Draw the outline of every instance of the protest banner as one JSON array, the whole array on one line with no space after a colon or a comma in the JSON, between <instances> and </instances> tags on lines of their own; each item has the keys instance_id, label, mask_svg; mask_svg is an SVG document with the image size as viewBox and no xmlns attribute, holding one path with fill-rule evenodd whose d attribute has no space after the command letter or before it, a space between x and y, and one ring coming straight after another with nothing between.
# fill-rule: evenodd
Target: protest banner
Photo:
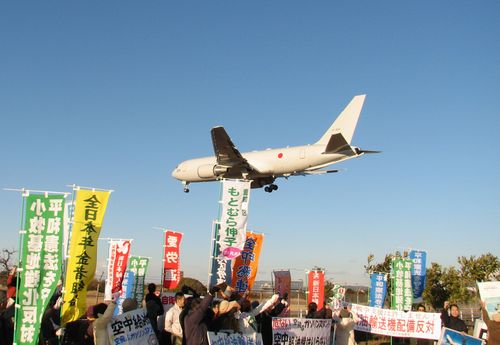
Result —
<instances>
[{"instance_id":1,"label":"protest banner","mask_svg":"<svg viewBox=\"0 0 500 345\"><path fill-rule=\"evenodd\" d=\"M107 326L110 343L113 345L155 345L159 344L149 319L146 314L146 309L140 308L129 312L114 316Z\"/></svg>"},{"instance_id":2,"label":"protest banner","mask_svg":"<svg viewBox=\"0 0 500 345\"><path fill-rule=\"evenodd\" d=\"M180 245L182 238L183 234L181 233L168 230L165 230L165 242L164 246L163 269L163 287L169 289L175 289L179 283L181 278L180 269Z\"/></svg>"},{"instance_id":3,"label":"protest banner","mask_svg":"<svg viewBox=\"0 0 500 345\"><path fill-rule=\"evenodd\" d=\"M122 290L122 283L128 262L129 253L130 253L131 240L115 240L111 239L109 243L109 250L108 261L107 276L105 288L105 295L104 299L111 302L113 293L118 292Z\"/></svg>"},{"instance_id":4,"label":"protest banner","mask_svg":"<svg viewBox=\"0 0 500 345\"><path fill-rule=\"evenodd\" d=\"M162 303L164 312L164 315L175 303L175 293L173 292L162 292L160 295L160 299Z\"/></svg>"},{"instance_id":5,"label":"protest banner","mask_svg":"<svg viewBox=\"0 0 500 345\"><path fill-rule=\"evenodd\" d=\"M135 279L134 273L128 270L126 270L124 274L124 277L122 281L122 290L120 291L120 295L116 302L117 306L117 308L115 308L114 315L118 315L122 313L123 309L122 308L123 301L127 298L131 298L133 290Z\"/></svg>"},{"instance_id":6,"label":"protest banner","mask_svg":"<svg viewBox=\"0 0 500 345\"><path fill-rule=\"evenodd\" d=\"M144 297L144 289L145 277L147 269L149 262L149 258L140 256L129 256L129 264L127 270L130 270L134 275L134 283L131 298L137 299L138 306L142 306L142 301Z\"/></svg>"},{"instance_id":7,"label":"protest banner","mask_svg":"<svg viewBox=\"0 0 500 345\"><path fill-rule=\"evenodd\" d=\"M273 345L296 345L303 344L330 345L331 321L331 319L316 319L294 318L272 318Z\"/></svg>"},{"instance_id":8,"label":"protest banner","mask_svg":"<svg viewBox=\"0 0 500 345\"><path fill-rule=\"evenodd\" d=\"M393 258L391 265L392 298L391 303L391 308L397 310L403 310L407 311L411 310L413 301L413 296L411 276L411 270L414 262L410 259L402 258Z\"/></svg>"},{"instance_id":9,"label":"protest banner","mask_svg":"<svg viewBox=\"0 0 500 345\"><path fill-rule=\"evenodd\" d=\"M243 334L238 333L212 332L208 332L208 341L210 345L263 345L262 337L261 333Z\"/></svg>"},{"instance_id":10,"label":"protest banner","mask_svg":"<svg viewBox=\"0 0 500 345\"><path fill-rule=\"evenodd\" d=\"M210 261L210 266L209 277L208 282L209 288L222 283L227 283L229 286L232 282L231 281L232 273L231 260L221 258L220 253L219 234L220 230L220 226L218 223L214 223L212 245L212 255Z\"/></svg>"},{"instance_id":11,"label":"protest banner","mask_svg":"<svg viewBox=\"0 0 500 345\"><path fill-rule=\"evenodd\" d=\"M68 264L66 270L64 290L64 302L62 306L61 319L62 325L78 319L85 314L87 307L86 302L87 288L95 273L97 258L97 244L110 194L110 191L100 191L80 189L77 190L73 224L70 244Z\"/></svg>"},{"instance_id":12,"label":"protest banner","mask_svg":"<svg viewBox=\"0 0 500 345\"><path fill-rule=\"evenodd\" d=\"M334 284L332 290L332 295L333 293L332 300L332 304L331 302L332 308L333 310L337 310L341 308L343 299L345 298L346 288L345 288L338 284Z\"/></svg>"},{"instance_id":13,"label":"protest banner","mask_svg":"<svg viewBox=\"0 0 500 345\"><path fill-rule=\"evenodd\" d=\"M24 223L24 229L21 233L20 250L20 264L18 270L20 283L17 288L17 292L19 308L16 307L14 344L37 344L40 330L40 322L47 306L56 288L61 276L62 256L62 232L65 195L32 194L25 196Z\"/></svg>"},{"instance_id":14,"label":"protest banner","mask_svg":"<svg viewBox=\"0 0 500 345\"><path fill-rule=\"evenodd\" d=\"M370 307L383 308L384 306L387 290L387 274L383 273L372 273L370 277L371 282L370 295Z\"/></svg>"},{"instance_id":15,"label":"protest banner","mask_svg":"<svg viewBox=\"0 0 500 345\"><path fill-rule=\"evenodd\" d=\"M351 311L356 314L359 320L354 327L355 330L388 336L417 338L424 339L431 339L435 340L439 339L441 330L441 319L439 313L416 312L411 311L407 312L388 309L384 309L352 304Z\"/></svg>"},{"instance_id":16,"label":"protest banner","mask_svg":"<svg viewBox=\"0 0 500 345\"><path fill-rule=\"evenodd\" d=\"M479 338L474 337L458 331L453 330L449 328L443 327L441 333L439 340L437 345L483 345L483 340Z\"/></svg>"},{"instance_id":17,"label":"protest banner","mask_svg":"<svg viewBox=\"0 0 500 345\"><path fill-rule=\"evenodd\" d=\"M411 271L411 281L413 292L413 299L421 299L426 283L426 260L427 254L425 251L415 250L411 250L409 253L409 258L413 261L413 265Z\"/></svg>"},{"instance_id":18,"label":"protest banner","mask_svg":"<svg viewBox=\"0 0 500 345\"><path fill-rule=\"evenodd\" d=\"M258 264L264 237L264 234L258 234L250 232L247 232L243 250L240 254L234 261L232 279L232 286L236 292L241 293L246 291L252 289L258 269Z\"/></svg>"},{"instance_id":19,"label":"protest banner","mask_svg":"<svg viewBox=\"0 0 500 345\"><path fill-rule=\"evenodd\" d=\"M291 298L291 275L290 270L273 270L274 280L274 291L279 293L280 297L285 297ZM279 316L282 317L286 317L290 315L290 309L289 304L282 312Z\"/></svg>"},{"instance_id":20,"label":"protest banner","mask_svg":"<svg viewBox=\"0 0 500 345\"><path fill-rule=\"evenodd\" d=\"M323 270L314 270L308 272L308 304L312 302L316 303L319 310L323 308L324 300L324 275L325 275Z\"/></svg>"},{"instance_id":21,"label":"protest banner","mask_svg":"<svg viewBox=\"0 0 500 345\"><path fill-rule=\"evenodd\" d=\"M495 314L500 314L500 281L495 281L493 282L477 282L480 299L485 302L486 311L488 312L488 316L492 321Z\"/></svg>"},{"instance_id":22,"label":"protest banner","mask_svg":"<svg viewBox=\"0 0 500 345\"><path fill-rule=\"evenodd\" d=\"M222 186L220 228L219 238L220 250L220 257L229 260L236 258L240 254L243 249L246 237L246 231L248 212L248 208L250 193L250 181L244 180L236 180L222 179Z\"/></svg>"}]
</instances>

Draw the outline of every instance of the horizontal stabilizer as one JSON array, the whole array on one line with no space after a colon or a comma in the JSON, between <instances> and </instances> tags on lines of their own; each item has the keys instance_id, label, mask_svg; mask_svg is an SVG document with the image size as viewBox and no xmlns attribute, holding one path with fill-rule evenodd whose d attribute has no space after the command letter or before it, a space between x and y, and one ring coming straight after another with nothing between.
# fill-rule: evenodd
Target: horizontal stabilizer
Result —
<instances>
[{"instance_id":1,"label":"horizontal stabilizer","mask_svg":"<svg viewBox=\"0 0 500 345\"><path fill-rule=\"evenodd\" d=\"M309 170L298 172L291 174L294 176L301 176L314 175L318 175L330 173L336 173L340 171L338 170L334 169L336 170Z\"/></svg>"},{"instance_id":2,"label":"horizontal stabilizer","mask_svg":"<svg viewBox=\"0 0 500 345\"><path fill-rule=\"evenodd\" d=\"M324 154L335 153L347 150L351 150L351 148L341 133L338 133L331 135L330 139L325 149Z\"/></svg>"}]
</instances>

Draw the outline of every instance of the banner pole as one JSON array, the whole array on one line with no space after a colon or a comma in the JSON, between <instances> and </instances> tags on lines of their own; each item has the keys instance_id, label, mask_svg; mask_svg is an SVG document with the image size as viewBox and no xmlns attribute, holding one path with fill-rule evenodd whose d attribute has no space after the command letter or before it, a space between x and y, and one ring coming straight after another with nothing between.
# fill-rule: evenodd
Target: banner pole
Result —
<instances>
[{"instance_id":1,"label":"banner pole","mask_svg":"<svg viewBox=\"0 0 500 345\"><path fill-rule=\"evenodd\" d=\"M161 257L162 257L161 263L162 261L161 269L160 267L161 271L160 278L161 276L160 289L160 294L163 293L164 283L165 275L164 277L165 271L165 254L166 242L165 244L166 236L166 232L169 231L165 228L164 230L163 228L163 236L162 243L163 241L162 249L162 253Z\"/></svg>"},{"instance_id":2,"label":"banner pole","mask_svg":"<svg viewBox=\"0 0 500 345\"><path fill-rule=\"evenodd\" d=\"M14 328L13 341L13 345L17 345L17 341L16 334L17 334L18 314L17 309L21 307L18 303L18 294L20 281L19 272L22 272L21 263L22 253L22 245L24 237L26 231L24 228L26 201L26 197L29 195L29 191L25 191L23 187L22 192L22 200L20 228L21 229L19 232L20 234L18 250L18 265L16 269L16 293L14 301ZM18 270L19 267L21 270Z\"/></svg>"}]
</instances>

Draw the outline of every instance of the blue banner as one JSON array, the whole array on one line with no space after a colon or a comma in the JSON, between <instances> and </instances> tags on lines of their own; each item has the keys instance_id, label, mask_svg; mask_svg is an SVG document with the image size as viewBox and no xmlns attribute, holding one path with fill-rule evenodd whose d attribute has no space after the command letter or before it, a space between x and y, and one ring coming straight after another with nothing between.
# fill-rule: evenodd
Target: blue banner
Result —
<instances>
[{"instance_id":1,"label":"blue banner","mask_svg":"<svg viewBox=\"0 0 500 345\"><path fill-rule=\"evenodd\" d=\"M410 259L412 259L413 263L413 267L411 272L412 278L412 286L414 298L418 298L422 297L422 294L425 288L426 282L426 251L411 250L409 254Z\"/></svg>"},{"instance_id":2,"label":"blue banner","mask_svg":"<svg viewBox=\"0 0 500 345\"><path fill-rule=\"evenodd\" d=\"M370 307L383 308L387 292L387 274L381 273L372 273L370 277L371 281L370 298Z\"/></svg>"},{"instance_id":3,"label":"blue banner","mask_svg":"<svg viewBox=\"0 0 500 345\"><path fill-rule=\"evenodd\" d=\"M219 284L225 282L229 285L231 285L232 276L232 272L231 265L232 264L231 260L223 259L219 258L220 251L219 238L219 230L220 226L216 223L215 226L213 244L213 251L211 261L211 266L209 284L209 288Z\"/></svg>"},{"instance_id":4,"label":"blue banner","mask_svg":"<svg viewBox=\"0 0 500 345\"><path fill-rule=\"evenodd\" d=\"M122 314L122 306L123 302L126 298L130 298L132 297L133 287L135 279L134 274L132 271L126 270L124 276L122 283L122 290L120 296L117 300L117 308L115 308L114 314L115 316L121 314Z\"/></svg>"}]
</instances>

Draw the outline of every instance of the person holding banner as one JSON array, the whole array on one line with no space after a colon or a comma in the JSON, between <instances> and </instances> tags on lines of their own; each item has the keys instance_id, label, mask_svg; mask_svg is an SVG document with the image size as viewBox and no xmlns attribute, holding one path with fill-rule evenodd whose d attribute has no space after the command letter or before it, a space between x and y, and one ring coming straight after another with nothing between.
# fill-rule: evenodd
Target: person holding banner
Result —
<instances>
[{"instance_id":1,"label":"person holding banner","mask_svg":"<svg viewBox=\"0 0 500 345\"><path fill-rule=\"evenodd\" d=\"M484 301L481 301L481 306L482 318L487 327L487 331L488 339L487 341L488 345L500 345L500 313L496 313L492 316L493 320L489 318L488 312Z\"/></svg>"},{"instance_id":2,"label":"person holding banner","mask_svg":"<svg viewBox=\"0 0 500 345\"><path fill-rule=\"evenodd\" d=\"M444 308L441 314L441 318L443 326L460 332L467 333L467 327L464 321L459 318L460 313L459 308L457 304L450 304L449 301L444 301Z\"/></svg>"},{"instance_id":3,"label":"person holding banner","mask_svg":"<svg viewBox=\"0 0 500 345\"><path fill-rule=\"evenodd\" d=\"M241 303L240 313L236 316L238 320L238 331L244 334L250 334L258 332L257 323L255 319L256 316L266 310L278 301L279 294L274 294L270 299L265 302L261 303L252 310L250 300L246 299Z\"/></svg>"},{"instance_id":4,"label":"person holding banner","mask_svg":"<svg viewBox=\"0 0 500 345\"><path fill-rule=\"evenodd\" d=\"M336 323L335 340L335 345L356 345L354 334L354 326L359 320L356 314L351 311L349 307L345 307L337 313L333 315L333 319Z\"/></svg>"},{"instance_id":5,"label":"person holding banner","mask_svg":"<svg viewBox=\"0 0 500 345\"><path fill-rule=\"evenodd\" d=\"M94 341L95 345L110 345L109 335L108 334L107 327L111 320L113 316L116 306L116 299L119 298L120 292L115 292L112 297L112 300L109 305L102 303L95 305L93 309L93 316L96 318L93 323L93 327Z\"/></svg>"},{"instance_id":6,"label":"person holding banner","mask_svg":"<svg viewBox=\"0 0 500 345\"><path fill-rule=\"evenodd\" d=\"M203 299L196 297L189 298L186 302L183 310L180 315L180 322L183 334L183 344L188 345L209 345L207 333L208 331L208 325L212 318L208 314L210 305L216 293L221 290L219 286L213 286L209 291L209 292Z\"/></svg>"}]
</instances>

